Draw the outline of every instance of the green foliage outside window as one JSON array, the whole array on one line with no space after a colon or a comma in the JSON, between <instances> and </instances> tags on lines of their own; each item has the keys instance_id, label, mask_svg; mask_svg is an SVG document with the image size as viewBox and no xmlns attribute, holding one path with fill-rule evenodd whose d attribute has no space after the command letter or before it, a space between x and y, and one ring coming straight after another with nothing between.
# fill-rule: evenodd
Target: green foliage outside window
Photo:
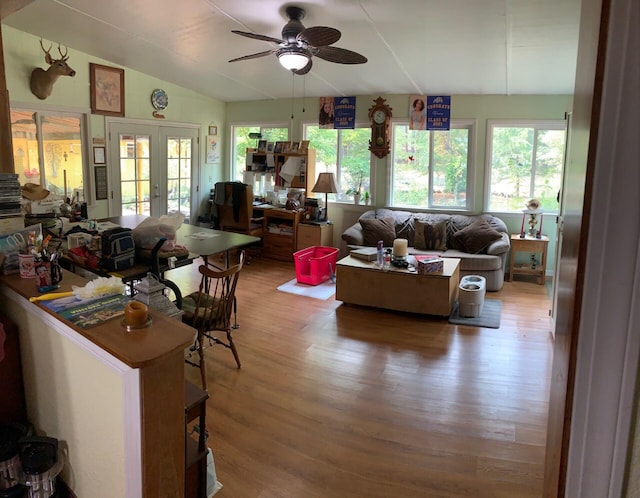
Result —
<instances>
[{"instance_id":1,"label":"green foliage outside window","mask_svg":"<svg viewBox=\"0 0 640 498\"><path fill-rule=\"evenodd\" d=\"M490 169L490 191L488 207L490 211L520 211L525 208L527 201L532 198L540 200L542 208L546 211L558 209L557 195L561 185L561 179L565 137L564 122L558 122L555 129L547 129L553 126L545 123L538 126L506 126L502 125L490 126L491 160Z\"/></svg>"},{"instance_id":2,"label":"green foliage outside window","mask_svg":"<svg viewBox=\"0 0 640 498\"><path fill-rule=\"evenodd\" d=\"M410 130L407 123L396 123L393 130L392 171L392 206L431 208L446 207L466 208L467 192L467 179L470 126L454 127L449 131L434 131Z\"/></svg>"},{"instance_id":3,"label":"green foliage outside window","mask_svg":"<svg viewBox=\"0 0 640 498\"><path fill-rule=\"evenodd\" d=\"M370 127L338 130L332 129L320 129L317 125L305 127L305 138L310 141L309 147L316 150L316 174L323 172L333 172L340 192L334 195L330 194L330 200L342 201L346 202L352 200L346 191L357 188L361 181L361 192L371 192L370 176L371 154L368 148L370 136Z\"/></svg>"}]
</instances>

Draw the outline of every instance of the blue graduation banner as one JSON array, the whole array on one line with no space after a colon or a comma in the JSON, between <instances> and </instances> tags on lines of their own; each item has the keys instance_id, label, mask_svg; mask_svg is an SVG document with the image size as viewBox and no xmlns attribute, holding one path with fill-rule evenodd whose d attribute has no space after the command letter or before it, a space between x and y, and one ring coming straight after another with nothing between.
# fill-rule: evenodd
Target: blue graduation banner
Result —
<instances>
[{"instance_id":1,"label":"blue graduation banner","mask_svg":"<svg viewBox=\"0 0 640 498\"><path fill-rule=\"evenodd\" d=\"M335 114L334 121L334 129L355 129L356 99L356 97L334 97L334 110Z\"/></svg>"},{"instance_id":2,"label":"blue graduation banner","mask_svg":"<svg viewBox=\"0 0 640 498\"><path fill-rule=\"evenodd\" d=\"M427 96L427 130L450 130L451 96Z\"/></svg>"}]
</instances>

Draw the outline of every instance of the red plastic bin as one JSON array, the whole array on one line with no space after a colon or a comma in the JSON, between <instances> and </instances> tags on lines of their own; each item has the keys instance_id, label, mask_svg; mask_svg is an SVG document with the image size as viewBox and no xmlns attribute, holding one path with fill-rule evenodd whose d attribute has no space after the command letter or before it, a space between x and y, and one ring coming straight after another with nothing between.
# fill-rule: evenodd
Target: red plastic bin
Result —
<instances>
[{"instance_id":1,"label":"red plastic bin","mask_svg":"<svg viewBox=\"0 0 640 498\"><path fill-rule=\"evenodd\" d=\"M317 285L327 280L335 273L337 257L339 249L331 247L317 246L313 246L293 253L296 271L297 282L312 285Z\"/></svg>"}]
</instances>

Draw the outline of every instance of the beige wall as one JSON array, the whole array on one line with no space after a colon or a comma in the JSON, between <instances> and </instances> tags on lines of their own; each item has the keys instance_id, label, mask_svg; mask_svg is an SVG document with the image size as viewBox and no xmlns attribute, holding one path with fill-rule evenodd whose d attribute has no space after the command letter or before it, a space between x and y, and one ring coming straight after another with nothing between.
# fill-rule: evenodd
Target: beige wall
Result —
<instances>
[{"instance_id":1,"label":"beige wall","mask_svg":"<svg viewBox=\"0 0 640 498\"><path fill-rule=\"evenodd\" d=\"M200 125L200 162L201 166L200 177L203 184L200 190L200 212L204 212L210 187L208 179L212 177L214 182L223 178L222 166L207 164L204 145L208 124L217 124L219 140L224 140L226 115L225 102L210 98L125 67L125 118L149 120L150 124L188 123ZM115 67L123 67L113 62L102 60L68 47L69 65L77 72L75 77L60 77L54 86L51 96L44 101L40 100L31 93L29 86L30 73L36 67L47 68L40 45L39 38L4 25L2 29L4 49L6 80L11 106L25 105L78 112L90 112L89 62ZM162 88L168 93L169 105L162 113L166 118L162 120L153 118L150 97L154 88ZM105 138L105 116L91 115L91 137ZM99 201L88 209L91 217L107 216L107 201Z\"/></svg>"}]
</instances>

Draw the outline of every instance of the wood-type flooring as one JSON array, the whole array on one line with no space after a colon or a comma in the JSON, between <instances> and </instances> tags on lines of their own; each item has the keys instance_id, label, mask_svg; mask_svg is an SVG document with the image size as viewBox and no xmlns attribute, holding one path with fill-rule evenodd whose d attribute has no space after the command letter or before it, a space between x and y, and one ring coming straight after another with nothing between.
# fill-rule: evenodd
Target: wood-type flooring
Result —
<instances>
[{"instance_id":1,"label":"wood-type flooring","mask_svg":"<svg viewBox=\"0 0 640 498\"><path fill-rule=\"evenodd\" d=\"M215 345L206 350L210 398L207 403L207 427L218 479L224 485L217 498L304 498L365 497L369 498L454 497L539 498L542 490L552 348L548 287L525 281L506 282L500 292L487 293L489 298L502 300L501 328L495 329L450 325L445 318L422 316L344 305L333 298L323 301L276 291L277 286L295 277L295 265L256 257L241 272L237 292L239 328L233 332L243 366L239 371L229 350ZM196 289L197 264L167 274L185 291ZM186 365L186 377L198 385L200 371Z\"/></svg>"}]
</instances>

